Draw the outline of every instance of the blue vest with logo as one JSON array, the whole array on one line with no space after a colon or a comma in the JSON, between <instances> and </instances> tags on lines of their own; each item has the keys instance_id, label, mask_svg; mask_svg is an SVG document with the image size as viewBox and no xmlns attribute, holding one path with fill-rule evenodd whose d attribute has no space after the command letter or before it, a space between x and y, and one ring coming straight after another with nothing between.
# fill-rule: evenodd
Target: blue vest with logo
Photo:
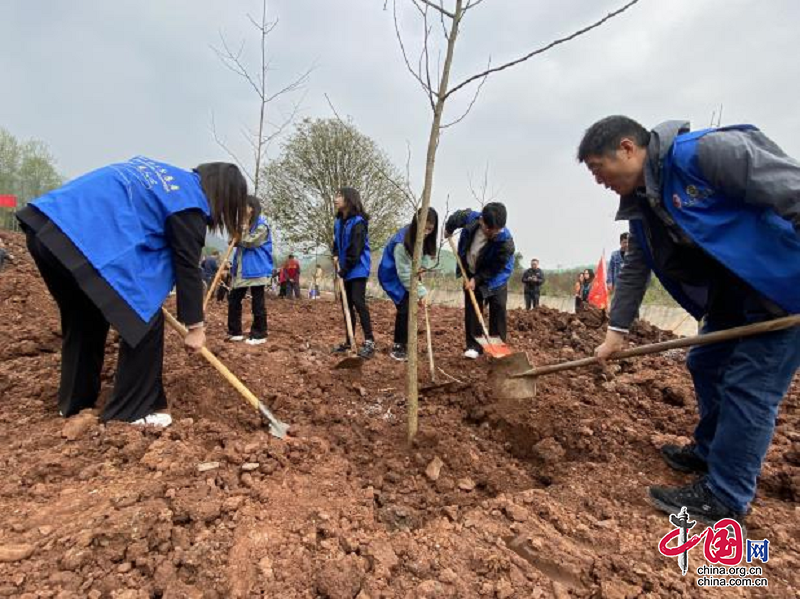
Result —
<instances>
[{"instance_id":1,"label":"blue vest with logo","mask_svg":"<svg viewBox=\"0 0 800 599\"><path fill-rule=\"evenodd\" d=\"M514 269L514 256L511 255L502 270L484 284L491 291L506 285ZM497 235L494 239L487 241L487 245L483 250L483 259L491 261L495 253L497 252L500 245L512 237L510 231L504 227ZM458 254L466 268L467 262L468 245L470 236L465 226L462 230L459 238L458 247ZM467 225L471 224L478 220L481 216L480 212L472 211L467 220ZM457 270L455 275L460 276L460 271L456 265Z\"/></svg>"},{"instance_id":2,"label":"blue vest with logo","mask_svg":"<svg viewBox=\"0 0 800 599\"><path fill-rule=\"evenodd\" d=\"M349 217L344 223L342 218L336 218L334 225L334 233L337 245L339 264L342 269L346 262L347 250L350 244L353 226L357 223L363 222L366 228L367 223L363 217L359 216ZM368 235L365 240L365 244L358 262L349 272L345 273L344 279L349 280L360 278L368 278L370 273L371 257Z\"/></svg>"},{"instance_id":3,"label":"blue vest with logo","mask_svg":"<svg viewBox=\"0 0 800 599\"><path fill-rule=\"evenodd\" d=\"M774 210L745 203L738 199L727 197L720 191L713 189L700 172L697 161L697 147L700 139L711 132L725 130L754 130L753 125L739 125L718 129L707 129L678 135L665 159L662 170L662 202L678 225L698 246L724 266L763 295L790 313L800 313L800 238L790 222L780 217ZM705 315L707 292L705 287L689 286L668 278L654 268L654 261L646 241L643 225L640 221L631 221L632 229L645 253L645 258L664 286L683 307L697 319Z\"/></svg>"},{"instance_id":4,"label":"blue vest with logo","mask_svg":"<svg viewBox=\"0 0 800 599\"><path fill-rule=\"evenodd\" d=\"M209 218L210 211L197 174L143 157L138 156L126 162L109 165L84 175L35 200L32 204L43 213L69 238L101 275L142 320L149 322L161 306L175 283L172 252L165 234L166 221L173 214L190 209L199 209Z\"/></svg>"},{"instance_id":5,"label":"blue vest with logo","mask_svg":"<svg viewBox=\"0 0 800 599\"><path fill-rule=\"evenodd\" d=\"M232 273L238 272L238 261L242 259L242 270L241 275L243 279L253 279L267 277L271 277L273 270L272 238L271 231L264 216L259 216L256 223L252 226L250 232L253 233L259 226L266 225L268 232L266 240L262 245L252 248L245 248L237 247L232 266Z\"/></svg>"},{"instance_id":6,"label":"blue vest with logo","mask_svg":"<svg viewBox=\"0 0 800 599\"><path fill-rule=\"evenodd\" d=\"M382 259L378 271L378 278L381 286L395 304L400 304L408 293L406 289L403 285L397 273L394 252L397 245L403 243L407 231L409 227L407 226L399 230L391 239L384 249Z\"/></svg>"}]
</instances>

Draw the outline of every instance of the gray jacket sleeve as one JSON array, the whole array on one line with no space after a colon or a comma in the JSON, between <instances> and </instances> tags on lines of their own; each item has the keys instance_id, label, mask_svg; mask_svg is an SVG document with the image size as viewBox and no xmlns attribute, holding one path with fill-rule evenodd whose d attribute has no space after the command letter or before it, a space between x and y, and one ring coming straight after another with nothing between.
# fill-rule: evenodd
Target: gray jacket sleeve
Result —
<instances>
[{"instance_id":1,"label":"gray jacket sleeve","mask_svg":"<svg viewBox=\"0 0 800 599\"><path fill-rule=\"evenodd\" d=\"M711 185L729 196L751 204L772 209L779 215L793 224L795 230L800 231L800 162L786 155L776 144L760 131L732 131L715 132L702 138L698 146L698 164L702 173Z\"/></svg>"},{"instance_id":2,"label":"gray jacket sleeve","mask_svg":"<svg viewBox=\"0 0 800 599\"><path fill-rule=\"evenodd\" d=\"M629 239L627 252L625 256L625 266L619 271L610 310L608 328L620 332L627 333L632 322L636 318L647 288L650 274L650 269L645 260L643 250L639 246L635 236L631 233Z\"/></svg>"}]
</instances>

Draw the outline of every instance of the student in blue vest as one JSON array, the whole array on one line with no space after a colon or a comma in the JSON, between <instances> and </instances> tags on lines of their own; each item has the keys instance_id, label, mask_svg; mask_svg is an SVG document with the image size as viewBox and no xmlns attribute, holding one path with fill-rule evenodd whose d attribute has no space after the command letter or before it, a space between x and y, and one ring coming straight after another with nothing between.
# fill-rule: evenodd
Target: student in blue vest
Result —
<instances>
[{"instance_id":1,"label":"student in blue vest","mask_svg":"<svg viewBox=\"0 0 800 599\"><path fill-rule=\"evenodd\" d=\"M394 332L394 343L390 355L394 360L407 361L409 290L412 278L412 263L413 247L417 233L418 214L415 214L411 223L398 231L385 247L378 272L378 278L381 286L397 307ZM430 268L434 263L437 248L438 214L433 208L429 208L425 226L425 234L422 251L421 268ZM420 303L428 292L420 281L418 287L418 296Z\"/></svg>"},{"instance_id":2,"label":"student in blue vest","mask_svg":"<svg viewBox=\"0 0 800 599\"><path fill-rule=\"evenodd\" d=\"M458 244L458 252L469 278L465 285L474 291L478 304L481 308L487 303L489 307L489 334L505 340L507 332L506 314L507 294L507 283L513 271L515 246L512 235L506 227L507 213L505 206L498 202L487 203L480 212L468 209L455 212L448 220L445 227L445 236L450 237L456 229L462 229ZM477 359L483 351L477 339L483 336L477 315L465 289L465 327L466 349L464 356L469 359ZM460 278L461 272L457 267L456 276Z\"/></svg>"},{"instance_id":3,"label":"student in blue vest","mask_svg":"<svg viewBox=\"0 0 800 599\"><path fill-rule=\"evenodd\" d=\"M621 196L617 220L629 220L630 235L624 264L616 283L606 340L595 352L604 359L622 348L629 328L641 304L651 269L674 298L697 319L702 319L704 333L800 313L800 165L758 129L745 125L691 132L687 122L669 121L649 132L630 118L612 115L588 128L578 150L578 161L585 163L598 182ZM665 462L677 471L701 475L697 482L678 488L649 487L650 499L656 507L673 514L685 506L692 518L711 523L726 517L742 520L756 492L757 479L771 441L780 404L800 363L800 326L767 334L694 348L688 354L687 365L694 382L700 417L692 444L683 447L667 445L660 449Z\"/></svg>"},{"instance_id":4,"label":"student in blue vest","mask_svg":"<svg viewBox=\"0 0 800 599\"><path fill-rule=\"evenodd\" d=\"M243 234L236 247L231 269L231 280L228 310L228 341L236 342L243 341L250 345L259 345L266 342L267 334L267 316L265 302L265 288L269 281L273 270L272 242L271 231L266 219L261 213L261 206L257 197L247 196L247 213L249 220L249 230ZM242 302L249 289L251 296L251 306L253 319L249 335L246 341L242 332Z\"/></svg>"},{"instance_id":5,"label":"student in blue vest","mask_svg":"<svg viewBox=\"0 0 800 599\"><path fill-rule=\"evenodd\" d=\"M105 344L110 325L120 333L119 356L113 392L105 405L100 419L166 426L171 423L162 381L164 320L160 307L174 285L177 290L177 318L190 329L183 342L188 350L199 351L205 344L203 317L203 284L199 263L207 229L238 231L245 222L246 181L235 164L209 163L188 171L140 156L125 162L103 167L78 178L30 203L16 214L27 237L28 248L60 310L63 339L58 403L61 416L69 417L95 405L100 390Z\"/></svg>"},{"instance_id":6,"label":"student in blue vest","mask_svg":"<svg viewBox=\"0 0 800 599\"><path fill-rule=\"evenodd\" d=\"M375 345L369 312L366 300L366 287L371 265L371 257L368 236L368 216L363 207L359 193L355 188L344 187L337 191L334 202L337 213L334 225L334 234L333 255L337 260L338 276L343 279L354 332L356 323L355 316L357 312L363 331L365 340L357 355L369 359L374 355ZM348 340L334 349L334 353L346 353L350 348Z\"/></svg>"}]
</instances>

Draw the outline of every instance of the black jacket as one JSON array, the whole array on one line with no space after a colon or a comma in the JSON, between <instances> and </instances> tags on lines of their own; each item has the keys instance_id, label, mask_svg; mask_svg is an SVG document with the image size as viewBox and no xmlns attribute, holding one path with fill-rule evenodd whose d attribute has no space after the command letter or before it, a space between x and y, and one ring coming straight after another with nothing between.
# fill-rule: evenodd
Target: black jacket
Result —
<instances>
[{"instance_id":1,"label":"black jacket","mask_svg":"<svg viewBox=\"0 0 800 599\"><path fill-rule=\"evenodd\" d=\"M483 297L487 297L502 289L507 289L506 285L490 291L486 283L500 273L506 266L510 257L515 254L515 246L513 238L509 237L506 241L498 242L489 239L477 257L475 272L470 272L466 254L459 256L469 276L475 279L475 285ZM475 234L481 225L479 220L468 222L472 211L467 209L457 211L448 218L445 227L446 234L450 235L459 228L463 228L467 236L466 251L471 247ZM460 270L456 274L460 277ZM490 248L496 250L490 252Z\"/></svg>"},{"instance_id":2,"label":"black jacket","mask_svg":"<svg viewBox=\"0 0 800 599\"><path fill-rule=\"evenodd\" d=\"M526 291L538 291L545 280L545 276L541 268L529 268L523 273L522 280L525 286Z\"/></svg>"}]
</instances>

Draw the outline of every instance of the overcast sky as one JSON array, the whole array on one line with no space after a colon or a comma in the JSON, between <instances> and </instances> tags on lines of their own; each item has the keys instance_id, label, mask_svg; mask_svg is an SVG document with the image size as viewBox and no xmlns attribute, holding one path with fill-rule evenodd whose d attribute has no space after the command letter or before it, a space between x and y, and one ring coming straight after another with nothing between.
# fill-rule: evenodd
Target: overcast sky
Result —
<instances>
[{"instance_id":1,"label":"overcast sky","mask_svg":"<svg viewBox=\"0 0 800 599\"><path fill-rule=\"evenodd\" d=\"M489 79L470 115L441 138L436 168L433 205L441 209L449 193L451 208L470 206L469 175L477 186L488 163L490 191L509 208L509 227L526 259L537 256L546 268L596 262L604 248L608 256L624 226L613 222L617 198L594 183L585 168L575 162L575 149L585 128L607 114L627 114L649 127L667 119L686 118L696 127L707 127L715 110L723 103L722 124L755 123L792 155L800 158L800 35L799 0L641 0L638 5L589 34ZM254 121L258 106L245 84L223 66L210 48L222 31L235 44L245 39L244 56L256 63L257 42L246 14L259 15L261 0L0 0L3 27L0 37L0 125L19 138L37 138L47 142L67 177L140 153L184 167L225 158L208 131L213 110L218 130L236 152L247 153L239 128ZM412 179L420 188L431 113L422 91L406 70L395 35L391 10L383 11L383 0L269 0L269 13L281 21L269 39L275 89L311 65L316 66L304 93L302 117L331 117L324 94L364 133L374 138L402 169L410 146ZM453 81L483 69L490 55L496 65L591 23L622 4L625 0L486 0L467 16L456 50ZM421 27L406 0L398 0L402 27L409 48L419 47ZM459 115L473 95L467 89L448 104L445 119ZM271 117L277 119L285 106L275 106Z\"/></svg>"}]
</instances>

